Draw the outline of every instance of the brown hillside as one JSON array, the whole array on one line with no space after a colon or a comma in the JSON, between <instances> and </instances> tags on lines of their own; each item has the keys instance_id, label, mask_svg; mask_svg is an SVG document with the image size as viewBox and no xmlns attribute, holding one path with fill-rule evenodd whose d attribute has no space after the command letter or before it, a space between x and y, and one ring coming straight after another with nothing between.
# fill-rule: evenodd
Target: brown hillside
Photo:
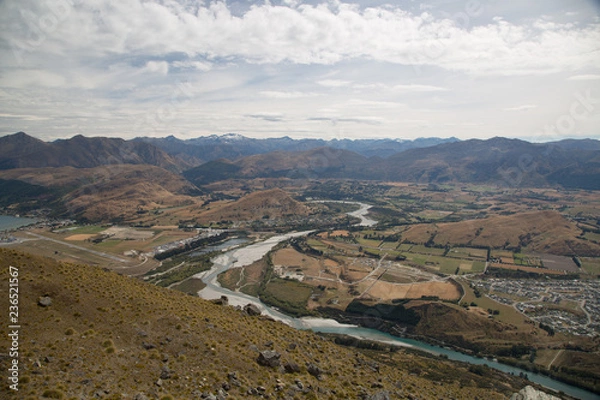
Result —
<instances>
[{"instance_id":1,"label":"brown hillside","mask_svg":"<svg viewBox=\"0 0 600 400\"><path fill-rule=\"evenodd\" d=\"M541 341L537 334L547 338L547 333L537 331L532 327L530 332L519 330L513 326L468 312L454 305L439 303L427 303L415 301L412 309L421 317L420 321L414 329L414 333L433 338L462 347L476 350L481 346L488 347L491 342L501 343L504 341L532 346Z\"/></svg>"},{"instance_id":2,"label":"brown hillside","mask_svg":"<svg viewBox=\"0 0 600 400\"><path fill-rule=\"evenodd\" d=\"M291 152L277 151L266 154L255 155L246 157L234 163L241 168L241 174L246 177L265 176L286 176L294 178L299 178L317 176L343 175L349 171L357 171L365 167L366 158L356 153L349 151L324 147L318 148L299 152Z\"/></svg>"},{"instance_id":3,"label":"brown hillside","mask_svg":"<svg viewBox=\"0 0 600 400\"><path fill-rule=\"evenodd\" d=\"M295 215L308 215L310 212L310 208L300 202L295 200L286 192L280 189L277 188L268 190L255 192L251 193L232 203L226 204L218 208L210 210L200 215L197 219L202 222L225 220L235 220L239 221L258 220L267 216L271 219Z\"/></svg>"},{"instance_id":4,"label":"brown hillside","mask_svg":"<svg viewBox=\"0 0 600 400\"><path fill-rule=\"evenodd\" d=\"M219 306L195 297L157 287L98 268L82 265L60 264L54 261L0 249L1 280L8 282L8 266L18 267L19 277L19 353L20 379L18 397L9 392L6 378L0 386L0 398L41 399L91 399L196 399L218 394L228 394L228 398L329 399L370 399L387 394L384 398L405 399L473 398L504 399L525 386L524 381L491 371L482 376L469 372L467 367L436 358L428 358L404 352L379 354L341 347L308 331L297 331L278 322L248 315L231 307ZM281 368L258 365L258 351L273 350L280 354ZM8 310L8 285L2 285L0 292L4 309ZM0 359L0 367L6 372L11 359L5 354ZM38 305L38 298L49 295L52 304L44 307ZM0 346L9 349L8 335L1 335ZM286 372L282 367L287 364L291 372Z\"/></svg>"},{"instance_id":5,"label":"brown hillside","mask_svg":"<svg viewBox=\"0 0 600 400\"><path fill-rule=\"evenodd\" d=\"M0 171L0 179L14 179L48 187L58 188L67 192L63 200L70 216L96 221L108 221L118 218L130 219L136 215L136 211L140 208L147 210L159 207L168 207L195 203L195 198L188 196L198 192L197 188L179 176L159 167L147 165L126 165L122 164L90 168L63 167L59 168L36 168L16 169Z\"/></svg>"},{"instance_id":6,"label":"brown hillside","mask_svg":"<svg viewBox=\"0 0 600 400\"><path fill-rule=\"evenodd\" d=\"M403 233L402 239L416 243L425 243L433 236L434 243L438 245L463 245L482 246L496 248L515 248L519 246L528 248L526 250L569 256L574 254L592 256L600 256L600 245L577 238L581 231L574 224L555 211L537 211L504 216L491 216L487 218L450 223L428 224L422 224L413 226Z\"/></svg>"}]
</instances>

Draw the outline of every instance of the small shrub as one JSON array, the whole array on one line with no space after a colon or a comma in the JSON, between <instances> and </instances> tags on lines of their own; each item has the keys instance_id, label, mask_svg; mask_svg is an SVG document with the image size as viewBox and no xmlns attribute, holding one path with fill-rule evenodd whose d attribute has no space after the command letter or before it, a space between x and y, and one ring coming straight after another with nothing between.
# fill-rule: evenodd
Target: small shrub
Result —
<instances>
[{"instance_id":1,"label":"small shrub","mask_svg":"<svg viewBox=\"0 0 600 400\"><path fill-rule=\"evenodd\" d=\"M65 335L69 335L68 336L75 334L75 330L73 328L69 328L65 331Z\"/></svg>"},{"instance_id":2,"label":"small shrub","mask_svg":"<svg viewBox=\"0 0 600 400\"><path fill-rule=\"evenodd\" d=\"M46 398L55 399L64 399L65 395L61 390L57 389L47 389L43 392L42 397Z\"/></svg>"}]
</instances>

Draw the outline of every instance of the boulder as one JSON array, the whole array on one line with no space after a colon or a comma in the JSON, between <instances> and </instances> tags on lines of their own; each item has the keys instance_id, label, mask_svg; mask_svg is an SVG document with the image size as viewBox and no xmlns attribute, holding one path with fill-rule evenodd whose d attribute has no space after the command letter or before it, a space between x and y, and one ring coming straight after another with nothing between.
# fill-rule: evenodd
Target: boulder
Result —
<instances>
[{"instance_id":1,"label":"boulder","mask_svg":"<svg viewBox=\"0 0 600 400\"><path fill-rule=\"evenodd\" d=\"M43 296L38 299L38 305L44 307L48 307L52 304L52 300L51 297L47 296Z\"/></svg>"},{"instance_id":2,"label":"boulder","mask_svg":"<svg viewBox=\"0 0 600 400\"><path fill-rule=\"evenodd\" d=\"M307 370L309 374L313 376L318 378L319 377L323 374L324 371L319 367L316 365L312 363L307 363Z\"/></svg>"},{"instance_id":3,"label":"boulder","mask_svg":"<svg viewBox=\"0 0 600 400\"><path fill-rule=\"evenodd\" d=\"M296 363L292 361L285 362L283 366L286 373L298 373L302 370L300 370L300 366Z\"/></svg>"},{"instance_id":4,"label":"boulder","mask_svg":"<svg viewBox=\"0 0 600 400\"><path fill-rule=\"evenodd\" d=\"M560 400L560 398L549 394L547 394L530 386L527 386L517 393L513 394L509 400Z\"/></svg>"},{"instance_id":5,"label":"boulder","mask_svg":"<svg viewBox=\"0 0 600 400\"><path fill-rule=\"evenodd\" d=\"M369 397L371 398L368 399L373 400L391 400L389 392L384 390L376 393Z\"/></svg>"},{"instance_id":6,"label":"boulder","mask_svg":"<svg viewBox=\"0 0 600 400\"><path fill-rule=\"evenodd\" d=\"M244 310L248 315L253 316L257 316L261 314L261 311L259 307L254 304L250 303L244 307Z\"/></svg>"},{"instance_id":7,"label":"boulder","mask_svg":"<svg viewBox=\"0 0 600 400\"><path fill-rule=\"evenodd\" d=\"M225 306L229 305L229 300L227 296L223 295L218 299L216 299L210 300L214 303L218 305L222 305Z\"/></svg>"},{"instance_id":8,"label":"boulder","mask_svg":"<svg viewBox=\"0 0 600 400\"><path fill-rule=\"evenodd\" d=\"M258 356L257 361L260 365L270 367L279 367L281 363L280 358L281 354L276 351L271 350L267 350L259 353L259 358Z\"/></svg>"}]
</instances>

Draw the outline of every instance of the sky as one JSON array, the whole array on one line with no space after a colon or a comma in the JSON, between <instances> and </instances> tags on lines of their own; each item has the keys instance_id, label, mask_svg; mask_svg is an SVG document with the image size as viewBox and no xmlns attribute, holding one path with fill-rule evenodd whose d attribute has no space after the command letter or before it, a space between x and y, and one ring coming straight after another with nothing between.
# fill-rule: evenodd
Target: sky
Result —
<instances>
[{"instance_id":1,"label":"sky","mask_svg":"<svg viewBox=\"0 0 600 400\"><path fill-rule=\"evenodd\" d=\"M22 131L46 141L78 135L132 138L141 136L190 138L235 133L254 138L279 137L336 139L446 137L468 138L514 137L537 142L586 137L600 139L600 0L432 0L428 1L392 0L262 0L1 0L0 13L0 136Z\"/></svg>"}]
</instances>

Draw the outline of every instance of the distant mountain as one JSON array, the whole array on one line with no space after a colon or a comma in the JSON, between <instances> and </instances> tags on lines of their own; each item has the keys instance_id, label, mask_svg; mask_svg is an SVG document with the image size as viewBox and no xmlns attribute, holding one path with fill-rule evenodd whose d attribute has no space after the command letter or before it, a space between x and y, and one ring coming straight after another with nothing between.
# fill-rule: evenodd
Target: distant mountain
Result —
<instances>
[{"instance_id":1,"label":"distant mountain","mask_svg":"<svg viewBox=\"0 0 600 400\"><path fill-rule=\"evenodd\" d=\"M123 164L147 164L161 167L171 171L179 171L187 165L173 158L152 144L136 141L127 141L119 138L87 137L79 135L66 140L59 140L52 142L45 142L27 135L24 131L16 134L0 137L0 169L57 167L70 166L78 168L91 168L104 165Z\"/></svg>"},{"instance_id":2,"label":"distant mountain","mask_svg":"<svg viewBox=\"0 0 600 400\"><path fill-rule=\"evenodd\" d=\"M303 139L297 140L286 137L274 139L252 139L236 134L216 135L183 141L172 136L160 139L140 138L127 141L122 139L76 136L70 139L44 142L21 132L0 138L0 169L55 167L89 168L106 165L125 164L151 165L182 174L196 186L231 178L248 179L260 177L365 179L430 183L454 182L496 184L504 186L542 187L547 186L600 190L600 141L591 139L575 140L570 139L551 143L532 143L517 139L495 138L486 140L422 139L411 141L398 141L390 139L338 140Z\"/></svg>"},{"instance_id":3,"label":"distant mountain","mask_svg":"<svg viewBox=\"0 0 600 400\"><path fill-rule=\"evenodd\" d=\"M592 139L566 139L564 140L548 143L550 145L554 145L566 149L577 150L600 150L600 141Z\"/></svg>"},{"instance_id":4,"label":"distant mountain","mask_svg":"<svg viewBox=\"0 0 600 400\"><path fill-rule=\"evenodd\" d=\"M487 140L470 140L462 142L443 144L427 148L409 150L391 157L375 166L370 170L381 179L386 179L427 183L461 182L482 183L491 183L507 186L546 186L555 184L586 189L600 189L600 180L594 178L599 174L600 150L582 150L572 145L564 147L554 143L534 144L517 139L494 138ZM580 181L573 185L568 178L576 173Z\"/></svg>"},{"instance_id":5,"label":"distant mountain","mask_svg":"<svg viewBox=\"0 0 600 400\"><path fill-rule=\"evenodd\" d=\"M449 143L459 141L455 138L442 139L438 138L423 138L412 140L380 139L359 139L355 140L345 139L340 140L304 139L293 139L288 137L257 139L249 138L236 134L231 133L219 136L214 135L185 140L178 139L173 136L165 138L138 138L133 140L150 143L160 148L172 156L176 156L193 164L199 165L205 162L212 161L223 158L233 160L252 155L269 153L275 151L300 151L309 150L321 147L327 147L352 151L366 157L378 156L384 158L409 149L427 147L443 143Z\"/></svg>"},{"instance_id":6,"label":"distant mountain","mask_svg":"<svg viewBox=\"0 0 600 400\"><path fill-rule=\"evenodd\" d=\"M234 178L239 179L261 177L286 177L291 179L306 178L341 178L356 177L355 174L366 167L369 159L354 152L326 147L321 147L305 151L295 152L276 151L271 153L254 155L242 158L236 161L231 161L223 159L212 161L186 171L183 173L186 178L197 185L201 185L220 180Z\"/></svg>"},{"instance_id":7,"label":"distant mountain","mask_svg":"<svg viewBox=\"0 0 600 400\"><path fill-rule=\"evenodd\" d=\"M555 143L535 144L516 139L494 138L487 140L473 140L445 143L430 147L409 149L386 158L376 157L367 157L351 151L323 147L306 151L280 152L249 156L233 161L222 159L206 163L184 172L184 176L195 184L202 185L213 181L231 178L279 177L298 178L337 178L437 183L455 182L497 184L503 186L531 186L535 187L559 185L567 188L600 189L600 150L593 150L597 140L587 143L592 150L583 150L575 143Z\"/></svg>"}]
</instances>

